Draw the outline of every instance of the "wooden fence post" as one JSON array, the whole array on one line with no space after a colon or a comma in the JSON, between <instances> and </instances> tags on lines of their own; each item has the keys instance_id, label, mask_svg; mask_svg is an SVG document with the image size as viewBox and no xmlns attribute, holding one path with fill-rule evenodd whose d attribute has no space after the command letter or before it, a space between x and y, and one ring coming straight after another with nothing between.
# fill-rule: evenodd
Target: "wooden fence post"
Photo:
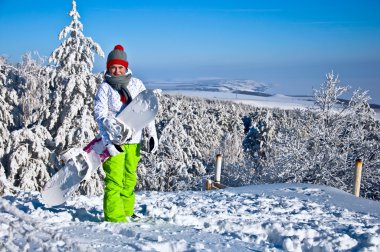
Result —
<instances>
[{"instance_id":1,"label":"wooden fence post","mask_svg":"<svg viewBox=\"0 0 380 252\"><path fill-rule=\"evenodd\" d=\"M203 179L202 182L203 186L203 190L207 190L222 189L226 188L226 186L220 183L221 179L221 172L222 160L222 156L221 154L217 154L216 156L215 173L214 181L213 181L209 179Z\"/></svg>"},{"instance_id":2,"label":"wooden fence post","mask_svg":"<svg viewBox=\"0 0 380 252\"><path fill-rule=\"evenodd\" d=\"M213 184L212 180L207 178L203 178L202 181L202 189L203 191L212 190L212 186Z\"/></svg>"},{"instance_id":3,"label":"wooden fence post","mask_svg":"<svg viewBox=\"0 0 380 252\"><path fill-rule=\"evenodd\" d=\"M356 162L354 184L354 189L353 194L357 197L359 197L360 193L360 188L362 172L362 165L363 163L361 159L357 159Z\"/></svg>"},{"instance_id":4,"label":"wooden fence post","mask_svg":"<svg viewBox=\"0 0 380 252\"><path fill-rule=\"evenodd\" d=\"M222 160L222 156L221 154L217 154L216 157L215 175L214 182L216 183L220 183L221 179L221 172Z\"/></svg>"}]
</instances>

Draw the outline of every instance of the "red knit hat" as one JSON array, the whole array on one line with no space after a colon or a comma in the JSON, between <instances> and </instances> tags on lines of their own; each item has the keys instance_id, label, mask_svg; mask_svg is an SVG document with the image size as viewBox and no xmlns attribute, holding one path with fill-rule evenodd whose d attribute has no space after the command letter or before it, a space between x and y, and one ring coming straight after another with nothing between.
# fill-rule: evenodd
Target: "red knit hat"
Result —
<instances>
[{"instance_id":1,"label":"red knit hat","mask_svg":"<svg viewBox=\"0 0 380 252\"><path fill-rule=\"evenodd\" d=\"M126 52L125 54L124 49L121 45L117 45L113 48L115 49L109 53L107 60L107 69L112 65L117 64L122 65L126 68L128 68L128 64Z\"/></svg>"}]
</instances>

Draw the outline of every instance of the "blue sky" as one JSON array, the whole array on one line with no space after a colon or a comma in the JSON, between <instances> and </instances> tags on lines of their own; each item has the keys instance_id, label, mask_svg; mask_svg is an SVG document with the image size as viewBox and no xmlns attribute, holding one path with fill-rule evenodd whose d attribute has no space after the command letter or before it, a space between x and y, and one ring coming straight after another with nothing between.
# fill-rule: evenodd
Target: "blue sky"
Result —
<instances>
[{"instance_id":1,"label":"blue sky","mask_svg":"<svg viewBox=\"0 0 380 252\"><path fill-rule=\"evenodd\" d=\"M77 0L77 6L84 28L84 34L100 44L106 55L118 42L125 47L131 68L136 76L144 80L155 80L192 79L213 77L233 79L251 79L274 86L274 92L289 94L309 94L324 81L326 73L332 70L340 76L342 84L369 90L374 102L380 103L380 0L348 1L327 0L309 1L256 0L246 1L208 1L204 0L190 1L155 1L151 0L123 1ZM12 61L19 62L22 54L29 51L38 51L41 55L48 56L59 45L58 34L71 20L67 13L71 10L71 0L40 1L24 0L17 1L0 0L0 54L9 56ZM106 60L97 56L94 71L102 71Z\"/></svg>"}]
</instances>

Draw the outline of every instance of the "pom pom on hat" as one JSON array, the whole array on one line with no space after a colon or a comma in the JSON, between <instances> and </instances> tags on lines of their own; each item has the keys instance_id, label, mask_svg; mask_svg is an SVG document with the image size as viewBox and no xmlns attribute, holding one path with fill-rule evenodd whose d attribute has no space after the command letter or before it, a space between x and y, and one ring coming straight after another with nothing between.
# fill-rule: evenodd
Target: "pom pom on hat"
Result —
<instances>
[{"instance_id":1,"label":"pom pom on hat","mask_svg":"<svg viewBox=\"0 0 380 252\"><path fill-rule=\"evenodd\" d=\"M124 49L122 45L116 45L114 48L114 50L119 50L124 51Z\"/></svg>"},{"instance_id":2,"label":"pom pom on hat","mask_svg":"<svg viewBox=\"0 0 380 252\"><path fill-rule=\"evenodd\" d=\"M122 46L118 44L118 45L115 46L113 51L110 52L107 59L107 69L112 65L117 64L122 65L127 68L128 68L128 65L127 56L124 50L123 46Z\"/></svg>"}]
</instances>

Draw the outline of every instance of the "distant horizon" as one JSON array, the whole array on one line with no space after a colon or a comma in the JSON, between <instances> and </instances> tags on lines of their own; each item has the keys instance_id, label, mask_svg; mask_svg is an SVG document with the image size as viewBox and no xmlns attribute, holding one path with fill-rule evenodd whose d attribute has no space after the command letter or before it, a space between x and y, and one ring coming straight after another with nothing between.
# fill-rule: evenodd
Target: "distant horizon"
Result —
<instances>
[{"instance_id":1,"label":"distant horizon","mask_svg":"<svg viewBox=\"0 0 380 252\"><path fill-rule=\"evenodd\" d=\"M250 79L238 79L210 77L211 78L202 78L184 79L180 79L144 80L147 88L161 88L162 90L175 91L188 90L186 91L195 90L200 90L202 89L207 90L206 83L209 82L214 85L216 80L221 82L225 81L254 82L257 84L266 85L266 83L258 82L254 80ZM321 88L321 85L315 87L305 92L295 93L287 92L279 92L279 89L275 86L268 85L264 88L261 86L255 92L261 93L267 95L273 96L274 95L285 95L291 97L314 97L313 90ZM353 93L356 89L349 86L348 92L338 98L348 101L351 98ZM374 108L380 108L380 103L374 102L372 98L369 102ZM188 85L192 83L196 85L200 83L198 82L202 82L202 86L200 87L193 86L192 88ZM215 85L209 87L209 89L215 88ZM238 94L239 89L236 89ZM222 92L221 90L217 92ZM250 92L254 92L253 90Z\"/></svg>"},{"instance_id":2,"label":"distant horizon","mask_svg":"<svg viewBox=\"0 0 380 252\"><path fill-rule=\"evenodd\" d=\"M116 44L122 44L127 53L130 66L135 76L143 80L195 79L213 77L227 79L248 79L265 83L275 88L276 92L291 95L312 94L313 88L318 88L325 81L325 75L333 70L340 77L341 85L348 85L354 89L361 88L367 90L372 98L370 102L380 104L380 14L380 2L374 0L354 1L328 1L308 2L271 0L266 2L214 0L174 1L167 0L159 1L146 0L136 1L122 1L114 5L105 1L95 0L91 2L76 0L77 8L84 28L83 32L86 37L90 37L101 46L106 56ZM60 44L58 33L71 22L68 12L72 9L71 0L50 1L46 0L33 1L19 0L16 9L12 0L0 0L0 32L5 35L0 42L0 55L7 55L12 62L20 62L22 54L36 50L47 58ZM106 59L96 55L93 72L103 72Z\"/></svg>"}]
</instances>

